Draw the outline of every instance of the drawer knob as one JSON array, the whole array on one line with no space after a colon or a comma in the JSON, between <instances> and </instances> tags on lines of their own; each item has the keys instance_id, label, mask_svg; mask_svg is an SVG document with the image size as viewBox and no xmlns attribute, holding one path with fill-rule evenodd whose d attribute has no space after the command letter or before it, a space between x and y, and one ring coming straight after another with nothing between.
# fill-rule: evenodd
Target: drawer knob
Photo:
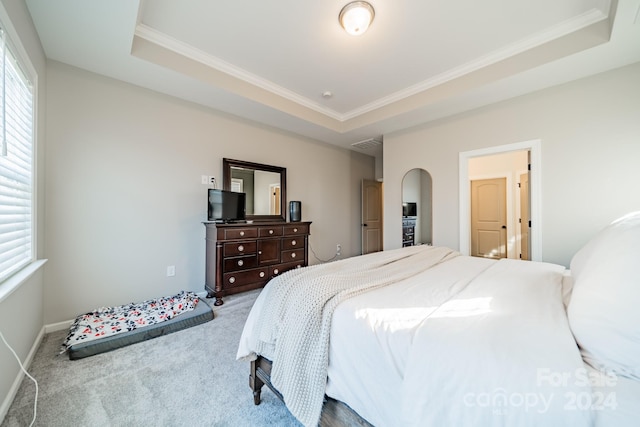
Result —
<instances>
[{"instance_id":1,"label":"drawer knob","mask_svg":"<svg viewBox=\"0 0 640 427\"><path fill-rule=\"evenodd\" d=\"M299 230L296 228L294 228L293 231L296 232Z\"/></svg>"},{"instance_id":2,"label":"drawer knob","mask_svg":"<svg viewBox=\"0 0 640 427\"><path fill-rule=\"evenodd\" d=\"M262 251L258 251L258 254L261 255L262 253Z\"/></svg>"},{"instance_id":3,"label":"drawer knob","mask_svg":"<svg viewBox=\"0 0 640 427\"><path fill-rule=\"evenodd\" d=\"M239 266L243 266L244 262L243 260L238 260L237 265Z\"/></svg>"},{"instance_id":4,"label":"drawer knob","mask_svg":"<svg viewBox=\"0 0 640 427\"><path fill-rule=\"evenodd\" d=\"M274 232L271 228L269 231L269 234L273 234Z\"/></svg>"},{"instance_id":5,"label":"drawer knob","mask_svg":"<svg viewBox=\"0 0 640 427\"><path fill-rule=\"evenodd\" d=\"M297 244L296 240L292 240L291 244L293 245L291 246L295 246Z\"/></svg>"},{"instance_id":6,"label":"drawer knob","mask_svg":"<svg viewBox=\"0 0 640 427\"><path fill-rule=\"evenodd\" d=\"M238 251L241 252L245 251L244 250L244 246L243 245L239 245L238 247Z\"/></svg>"},{"instance_id":7,"label":"drawer knob","mask_svg":"<svg viewBox=\"0 0 640 427\"><path fill-rule=\"evenodd\" d=\"M294 251L292 254L291 252L291 257L294 258L296 257L296 253Z\"/></svg>"},{"instance_id":8,"label":"drawer knob","mask_svg":"<svg viewBox=\"0 0 640 427\"><path fill-rule=\"evenodd\" d=\"M240 231L240 236L244 236L245 234L245 232L244 231Z\"/></svg>"},{"instance_id":9,"label":"drawer knob","mask_svg":"<svg viewBox=\"0 0 640 427\"><path fill-rule=\"evenodd\" d=\"M279 270L278 269L274 269L274 274L278 275L277 274L279 273Z\"/></svg>"},{"instance_id":10,"label":"drawer knob","mask_svg":"<svg viewBox=\"0 0 640 427\"><path fill-rule=\"evenodd\" d=\"M265 272L261 271L259 274L259 275L262 279L265 275Z\"/></svg>"},{"instance_id":11,"label":"drawer knob","mask_svg":"<svg viewBox=\"0 0 640 427\"><path fill-rule=\"evenodd\" d=\"M236 280L235 277L230 277L229 279L229 283L233 284Z\"/></svg>"}]
</instances>

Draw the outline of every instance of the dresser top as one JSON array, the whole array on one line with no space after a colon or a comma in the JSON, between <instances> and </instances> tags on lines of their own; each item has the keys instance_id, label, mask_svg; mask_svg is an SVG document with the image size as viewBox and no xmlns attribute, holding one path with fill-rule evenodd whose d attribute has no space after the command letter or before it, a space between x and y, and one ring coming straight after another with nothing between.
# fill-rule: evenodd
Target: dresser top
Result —
<instances>
[{"instance_id":1,"label":"dresser top","mask_svg":"<svg viewBox=\"0 0 640 427\"><path fill-rule=\"evenodd\" d=\"M307 225L311 224L311 221L290 222L280 221L254 221L250 223L245 221L246 222L223 223L212 221L203 221L204 226L210 226L212 225L218 228L229 227L231 228L236 227L240 227L263 226L267 227L272 226L287 226L301 224Z\"/></svg>"}]
</instances>

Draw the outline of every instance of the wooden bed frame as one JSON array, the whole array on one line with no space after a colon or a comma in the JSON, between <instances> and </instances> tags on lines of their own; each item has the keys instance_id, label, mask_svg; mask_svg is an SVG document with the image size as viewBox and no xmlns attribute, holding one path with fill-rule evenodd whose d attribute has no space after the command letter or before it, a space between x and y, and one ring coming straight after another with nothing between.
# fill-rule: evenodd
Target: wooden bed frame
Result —
<instances>
[{"instance_id":1,"label":"wooden bed frame","mask_svg":"<svg viewBox=\"0 0 640 427\"><path fill-rule=\"evenodd\" d=\"M319 425L326 427L351 426L374 427L361 417L352 409L344 403L331 398L325 395L325 400L323 406ZM250 386L253 392L254 404L259 406L261 399L261 391L263 386L267 385L280 400L284 400L279 391L271 384L270 377L272 365L271 361L258 355L257 359L251 362L250 373Z\"/></svg>"}]
</instances>

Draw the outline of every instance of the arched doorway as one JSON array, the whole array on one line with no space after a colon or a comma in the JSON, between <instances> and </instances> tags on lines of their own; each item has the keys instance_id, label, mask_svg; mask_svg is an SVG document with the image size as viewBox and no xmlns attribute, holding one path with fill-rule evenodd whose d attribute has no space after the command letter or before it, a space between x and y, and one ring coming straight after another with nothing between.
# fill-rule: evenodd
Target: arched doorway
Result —
<instances>
[{"instance_id":1,"label":"arched doorway","mask_svg":"<svg viewBox=\"0 0 640 427\"><path fill-rule=\"evenodd\" d=\"M432 244L432 182L431 175L423 169L416 168L407 172L404 176L402 182L403 224L402 230L403 236L403 246L407 246L423 244Z\"/></svg>"}]
</instances>

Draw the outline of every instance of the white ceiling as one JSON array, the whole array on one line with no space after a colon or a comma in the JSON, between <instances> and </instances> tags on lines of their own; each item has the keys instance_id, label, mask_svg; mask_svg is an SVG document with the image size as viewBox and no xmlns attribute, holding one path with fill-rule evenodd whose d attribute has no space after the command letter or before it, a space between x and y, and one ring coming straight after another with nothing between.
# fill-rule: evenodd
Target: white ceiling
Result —
<instances>
[{"instance_id":1,"label":"white ceiling","mask_svg":"<svg viewBox=\"0 0 640 427\"><path fill-rule=\"evenodd\" d=\"M371 138L381 139L384 134L561 83L640 61L640 0L427 0L370 0L377 14L368 32L358 37L347 35L338 23L338 13L349 0L275 0L267 1L245 0L26 0L48 58L342 147ZM328 99L321 96L326 90L334 95Z\"/></svg>"}]
</instances>

